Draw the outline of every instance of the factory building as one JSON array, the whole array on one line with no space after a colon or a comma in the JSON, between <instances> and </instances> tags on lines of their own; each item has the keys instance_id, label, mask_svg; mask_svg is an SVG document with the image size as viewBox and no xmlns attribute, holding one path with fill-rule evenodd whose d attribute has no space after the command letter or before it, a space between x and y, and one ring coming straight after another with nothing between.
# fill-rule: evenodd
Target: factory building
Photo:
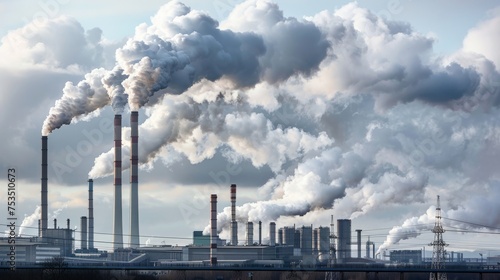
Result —
<instances>
[{"instance_id":1,"label":"factory building","mask_svg":"<svg viewBox=\"0 0 500 280\"><path fill-rule=\"evenodd\" d=\"M395 250L390 252L390 261L394 263L416 264L418 264L422 263L422 251L420 250Z\"/></svg>"}]
</instances>

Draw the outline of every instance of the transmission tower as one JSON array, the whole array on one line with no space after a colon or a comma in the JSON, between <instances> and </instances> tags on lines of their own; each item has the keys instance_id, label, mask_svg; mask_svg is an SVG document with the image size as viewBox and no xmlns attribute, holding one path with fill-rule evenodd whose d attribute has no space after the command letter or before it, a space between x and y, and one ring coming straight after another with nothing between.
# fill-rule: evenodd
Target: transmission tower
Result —
<instances>
[{"instance_id":1,"label":"transmission tower","mask_svg":"<svg viewBox=\"0 0 500 280\"><path fill-rule=\"evenodd\" d=\"M336 262L336 242L335 240L337 237L334 232L334 220L333 215L331 215L330 234L330 250L329 263L329 267L332 268L335 266ZM328 271L325 275L325 280L335 280L339 279L339 273L337 272Z\"/></svg>"},{"instance_id":2,"label":"transmission tower","mask_svg":"<svg viewBox=\"0 0 500 280\"><path fill-rule=\"evenodd\" d=\"M433 246L433 255L431 269L444 269L445 265L445 256L446 252L444 247L448 245L443 240L443 233L445 232L442 226L441 218L440 198L438 194L437 199L437 204L435 220L435 225L432 231L434 234L434 241L428 245ZM447 280L447 274L440 272L430 272L430 280Z\"/></svg>"}]
</instances>

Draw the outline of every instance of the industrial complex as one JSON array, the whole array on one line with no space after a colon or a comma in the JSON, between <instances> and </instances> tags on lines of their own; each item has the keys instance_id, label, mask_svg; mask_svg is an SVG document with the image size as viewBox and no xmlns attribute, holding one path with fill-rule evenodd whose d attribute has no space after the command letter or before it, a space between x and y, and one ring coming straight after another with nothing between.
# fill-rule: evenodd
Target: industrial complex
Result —
<instances>
[{"instance_id":1,"label":"industrial complex","mask_svg":"<svg viewBox=\"0 0 500 280\"><path fill-rule=\"evenodd\" d=\"M114 115L114 149L115 153L114 172L114 203L112 252L104 251L96 247L94 240L95 229L94 224L93 195L94 183L93 179L88 179L88 216L81 216L79 232L72 229L69 218L64 226L60 226L57 220L53 219L53 227L49 227L48 214L48 136L42 136L41 190L41 218L38 224L38 237L17 237L15 255L17 266L47 262L56 257L62 257L66 263L75 264L122 266L152 266L157 268L181 265L206 266L206 267L247 265L269 267L291 267L295 266L332 267L343 265L376 264L410 264L417 265L430 262L437 269L443 268L445 263L464 263L463 253L453 252L446 258L439 211L436 220L433 258L426 260L421 250L396 250L382 256L376 253L376 244L369 239L363 241L361 229L352 230L350 219L336 219L332 216L330 225L290 225L278 228L275 222L269 222L267 234L262 232L262 221L239 223L236 218L236 204L237 184L230 184L227 194L230 198L231 206L230 240L220 239L217 230L217 197L225 194L210 194L210 232L207 236L198 230L193 231L192 244L185 246L162 245L158 246L144 246L140 245L138 189L138 112L131 112L131 139L130 174L131 194L129 241L125 243L122 222L122 164L121 115ZM0 263L7 265L9 260L10 245L7 238L0 238ZM238 236L238 227L246 227L246 236ZM485 263L496 263L498 258L492 257Z\"/></svg>"}]
</instances>

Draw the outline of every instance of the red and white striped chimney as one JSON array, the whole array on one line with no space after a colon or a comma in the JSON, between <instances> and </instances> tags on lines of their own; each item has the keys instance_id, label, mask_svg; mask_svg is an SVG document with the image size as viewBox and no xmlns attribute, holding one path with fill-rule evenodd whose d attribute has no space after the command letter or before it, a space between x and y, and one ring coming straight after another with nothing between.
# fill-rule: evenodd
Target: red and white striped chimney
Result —
<instances>
[{"instance_id":1,"label":"red and white striped chimney","mask_svg":"<svg viewBox=\"0 0 500 280\"><path fill-rule=\"evenodd\" d=\"M211 242L210 249L210 263L213 267L217 265L217 238L218 240L217 233L217 195L212 193L211 198L211 229L210 242Z\"/></svg>"},{"instance_id":2,"label":"red and white striped chimney","mask_svg":"<svg viewBox=\"0 0 500 280\"><path fill-rule=\"evenodd\" d=\"M138 132L138 111L131 111L131 143L130 174L131 191L130 222L130 248L136 248L140 246L139 233L139 221L138 198Z\"/></svg>"},{"instance_id":3,"label":"red and white striped chimney","mask_svg":"<svg viewBox=\"0 0 500 280\"><path fill-rule=\"evenodd\" d=\"M122 131L122 115L116 114L114 118L114 149L115 153L114 170L114 205L113 228L113 249L123 248L123 236L122 213L122 148L122 139L121 135Z\"/></svg>"},{"instance_id":4,"label":"red and white striped chimney","mask_svg":"<svg viewBox=\"0 0 500 280\"><path fill-rule=\"evenodd\" d=\"M236 205L236 188L237 188L236 184L232 184L230 187L231 197L231 245L235 246L238 245L238 234L236 216L236 209L235 211Z\"/></svg>"}]
</instances>

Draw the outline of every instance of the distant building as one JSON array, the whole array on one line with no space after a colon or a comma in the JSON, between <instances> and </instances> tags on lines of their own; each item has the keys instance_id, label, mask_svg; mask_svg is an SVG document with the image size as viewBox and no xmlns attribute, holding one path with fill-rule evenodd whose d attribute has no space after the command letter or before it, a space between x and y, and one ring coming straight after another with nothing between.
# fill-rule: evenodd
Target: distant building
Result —
<instances>
[{"instance_id":1,"label":"distant building","mask_svg":"<svg viewBox=\"0 0 500 280\"><path fill-rule=\"evenodd\" d=\"M390 252L390 261L396 263L419 264L422 262L422 251L420 250L395 250Z\"/></svg>"},{"instance_id":2,"label":"distant building","mask_svg":"<svg viewBox=\"0 0 500 280\"><path fill-rule=\"evenodd\" d=\"M210 236L208 235L203 235L203 231L193 231L193 246L209 246L210 244Z\"/></svg>"}]
</instances>

